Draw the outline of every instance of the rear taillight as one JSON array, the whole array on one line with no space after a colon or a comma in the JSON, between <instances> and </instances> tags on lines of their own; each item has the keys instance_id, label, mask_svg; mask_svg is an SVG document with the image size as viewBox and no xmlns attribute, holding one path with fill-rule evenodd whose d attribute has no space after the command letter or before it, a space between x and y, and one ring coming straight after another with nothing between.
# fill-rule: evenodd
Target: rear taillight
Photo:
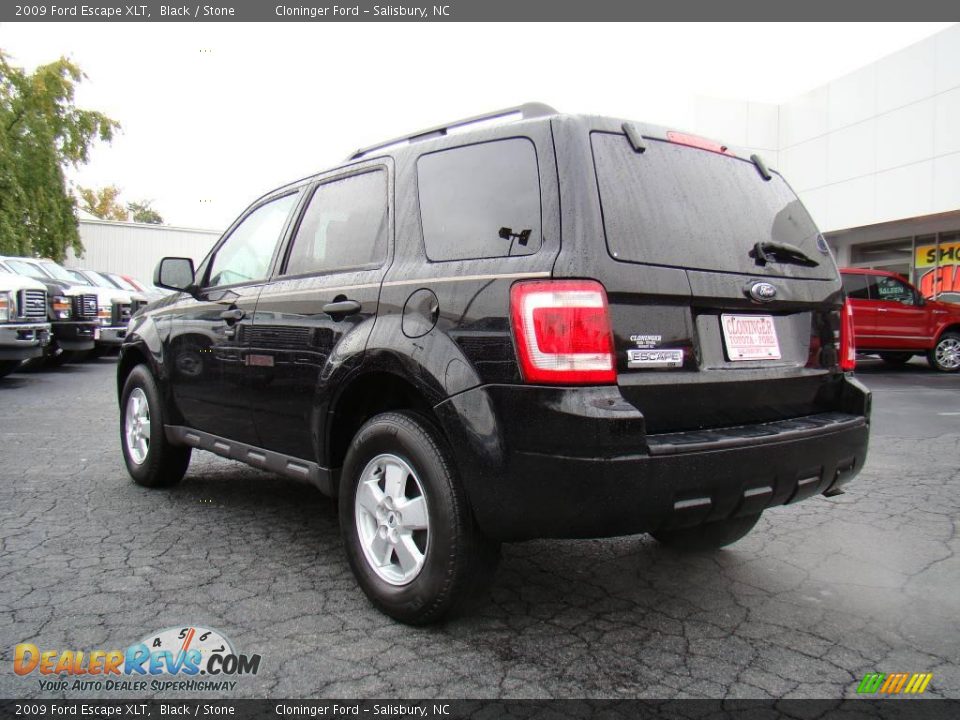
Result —
<instances>
[{"instance_id":1,"label":"rear taillight","mask_svg":"<svg viewBox=\"0 0 960 720\"><path fill-rule=\"evenodd\" d=\"M519 282L511 288L511 314L514 336L524 381L535 383L570 384L615 384L616 378L612 336L605 290L598 282L585 280Z\"/></svg>"},{"instance_id":2,"label":"rear taillight","mask_svg":"<svg viewBox=\"0 0 960 720\"><path fill-rule=\"evenodd\" d=\"M840 369L846 371L851 371L855 369L856 361L856 349L855 345L853 311L851 301L845 300L841 313L840 344Z\"/></svg>"}]
</instances>

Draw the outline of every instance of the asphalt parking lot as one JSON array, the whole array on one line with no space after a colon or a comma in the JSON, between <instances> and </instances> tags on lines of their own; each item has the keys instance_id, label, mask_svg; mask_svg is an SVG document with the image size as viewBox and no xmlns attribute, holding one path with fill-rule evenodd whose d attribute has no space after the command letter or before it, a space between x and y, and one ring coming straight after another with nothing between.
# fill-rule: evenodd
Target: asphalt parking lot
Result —
<instances>
[{"instance_id":1,"label":"asphalt parking lot","mask_svg":"<svg viewBox=\"0 0 960 720\"><path fill-rule=\"evenodd\" d=\"M428 629L403 627L372 609L352 578L340 545L334 504L312 489L212 456L197 453L185 481L174 491L145 490L131 483L121 461L112 359L14 375L0 382L0 697L144 697L136 693L43 692L35 675L20 678L11 670L15 644L29 641L45 649L122 649L161 627L202 625L223 631L239 651L263 656L259 674L240 678L230 697L532 698L553 697L852 697L864 672L933 672L927 695L960 698L960 538L960 377L937 374L918 361L893 372L875 360L864 363L859 376L876 392L869 464L844 495L768 511L753 534L726 551L688 557L663 549L646 536L594 541L542 541L507 546L490 598L471 616Z\"/></svg>"}]
</instances>

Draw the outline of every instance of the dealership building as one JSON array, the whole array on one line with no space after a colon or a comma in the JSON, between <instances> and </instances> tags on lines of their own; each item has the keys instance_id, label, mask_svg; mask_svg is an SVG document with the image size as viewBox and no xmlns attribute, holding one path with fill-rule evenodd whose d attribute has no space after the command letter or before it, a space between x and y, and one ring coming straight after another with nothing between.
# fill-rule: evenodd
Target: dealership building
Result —
<instances>
[{"instance_id":1,"label":"dealership building","mask_svg":"<svg viewBox=\"0 0 960 720\"><path fill-rule=\"evenodd\" d=\"M841 265L883 269L901 273L915 283L927 297L960 290L960 24L779 105L700 98L695 101L696 131L732 144L749 147L782 173L794 187L826 237Z\"/></svg>"},{"instance_id":2,"label":"dealership building","mask_svg":"<svg viewBox=\"0 0 960 720\"><path fill-rule=\"evenodd\" d=\"M151 280L157 263L163 256L178 256L192 258L196 264L205 257L220 235L219 231L170 226L101 220L81 213L79 232L84 251L81 257L77 257L72 249L68 249L64 266L113 272L145 280Z\"/></svg>"},{"instance_id":3,"label":"dealership building","mask_svg":"<svg viewBox=\"0 0 960 720\"><path fill-rule=\"evenodd\" d=\"M760 154L769 165L779 169L802 198L842 265L886 269L908 276L928 298L944 292L960 292L960 27L958 23L931 37L781 104L696 97L689 122L693 131ZM86 250L81 260L70 256L66 263L148 277L162 255L182 255L199 260L207 253L220 232L84 219L79 227Z\"/></svg>"}]
</instances>

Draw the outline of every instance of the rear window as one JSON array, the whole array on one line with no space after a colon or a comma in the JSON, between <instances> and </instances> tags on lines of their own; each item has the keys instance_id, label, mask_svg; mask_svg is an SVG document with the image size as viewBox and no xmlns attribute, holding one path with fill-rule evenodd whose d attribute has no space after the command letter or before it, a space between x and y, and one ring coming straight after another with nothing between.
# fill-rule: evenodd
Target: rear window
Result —
<instances>
[{"instance_id":1,"label":"rear window","mask_svg":"<svg viewBox=\"0 0 960 720\"><path fill-rule=\"evenodd\" d=\"M862 274L851 274L842 274L842 282L845 293L848 298L865 300L869 299L867 276Z\"/></svg>"},{"instance_id":2,"label":"rear window","mask_svg":"<svg viewBox=\"0 0 960 720\"><path fill-rule=\"evenodd\" d=\"M535 147L527 138L512 138L449 149L421 156L417 163L418 185L422 224L426 253L431 261L442 261L529 255L537 252L541 244L541 204L538 165Z\"/></svg>"},{"instance_id":3,"label":"rear window","mask_svg":"<svg viewBox=\"0 0 960 720\"><path fill-rule=\"evenodd\" d=\"M608 251L619 260L691 269L724 271L748 274L831 279L837 276L832 258L818 247L819 232L803 205L778 174L765 182L752 162L665 141L648 140L646 152L636 153L624 135L596 132L591 137ZM820 264L816 268L781 262L771 262L761 267L750 254L757 242L785 243L798 247L808 257Z\"/></svg>"}]
</instances>

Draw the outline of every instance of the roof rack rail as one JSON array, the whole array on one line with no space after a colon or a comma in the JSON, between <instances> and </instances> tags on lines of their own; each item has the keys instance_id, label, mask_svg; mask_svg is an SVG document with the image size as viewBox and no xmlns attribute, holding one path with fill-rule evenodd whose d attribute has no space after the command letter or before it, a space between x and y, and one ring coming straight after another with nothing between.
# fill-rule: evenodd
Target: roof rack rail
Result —
<instances>
[{"instance_id":1,"label":"roof rack rail","mask_svg":"<svg viewBox=\"0 0 960 720\"><path fill-rule=\"evenodd\" d=\"M517 119L529 119L559 114L557 110L546 104L533 102L499 110L447 123L414 133L359 149L347 157L346 161L355 160L374 151L384 149L389 147L410 144L420 141L445 136L452 130L476 124L493 122L516 115L521 116Z\"/></svg>"}]
</instances>

